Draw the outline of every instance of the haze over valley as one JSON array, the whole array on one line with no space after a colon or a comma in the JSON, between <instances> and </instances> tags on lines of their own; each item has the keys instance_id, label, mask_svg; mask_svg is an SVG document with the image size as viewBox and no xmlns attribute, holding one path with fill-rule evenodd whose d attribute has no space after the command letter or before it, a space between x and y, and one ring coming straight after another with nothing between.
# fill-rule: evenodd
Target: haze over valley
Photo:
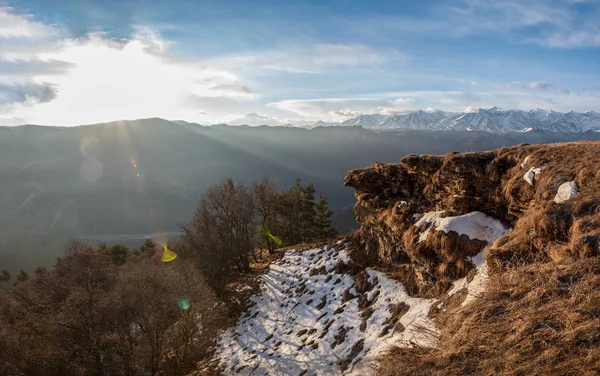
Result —
<instances>
[{"instance_id":1,"label":"haze over valley","mask_svg":"<svg viewBox=\"0 0 600 376\"><path fill-rule=\"evenodd\" d=\"M41 264L51 263L64 252L64 246L70 238L82 238L96 244L102 240L135 246L158 233L167 233L176 238L180 226L189 220L205 190L229 177L248 183L272 176L281 188L288 188L299 178L305 183L313 182L317 189L328 196L331 208L335 211L334 223L342 233L356 226L351 208L355 201L352 190L342 186L343 178L349 169L376 163L397 162L401 157L410 153L442 154L452 151L474 151L525 143L552 142L600 138L597 132L574 133L538 131L507 133L392 130L377 132L360 127L320 127L309 129L295 127L203 126L154 118L75 127L47 127L31 125L0 128L0 196L4 209L0 214L0 221L4 230L0 245L0 263L10 270L32 269Z\"/></svg>"}]
</instances>

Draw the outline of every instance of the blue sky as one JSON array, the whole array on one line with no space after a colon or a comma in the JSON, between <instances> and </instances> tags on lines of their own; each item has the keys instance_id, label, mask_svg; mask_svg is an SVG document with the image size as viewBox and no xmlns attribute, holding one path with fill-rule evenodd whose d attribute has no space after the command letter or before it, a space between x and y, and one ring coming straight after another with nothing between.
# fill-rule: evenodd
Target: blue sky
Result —
<instances>
[{"instance_id":1,"label":"blue sky","mask_svg":"<svg viewBox=\"0 0 600 376\"><path fill-rule=\"evenodd\" d=\"M351 1L281 1L103 0L0 0L0 125L29 123L71 125L155 116L205 123L227 121L251 112L299 123L317 120L340 121L360 113L391 113L417 109L435 108L454 111L495 105L506 108L549 108L561 111L600 111L600 1L562 0Z\"/></svg>"}]
</instances>

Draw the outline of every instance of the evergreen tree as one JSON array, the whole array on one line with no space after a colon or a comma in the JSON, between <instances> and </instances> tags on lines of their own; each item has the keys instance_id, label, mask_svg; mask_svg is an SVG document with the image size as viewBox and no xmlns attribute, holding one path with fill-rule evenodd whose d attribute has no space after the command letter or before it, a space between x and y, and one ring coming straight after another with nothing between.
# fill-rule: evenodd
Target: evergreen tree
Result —
<instances>
[{"instance_id":1,"label":"evergreen tree","mask_svg":"<svg viewBox=\"0 0 600 376\"><path fill-rule=\"evenodd\" d=\"M326 196L321 193L317 205L316 209L315 224L315 229L319 240L325 240L336 235L337 235L337 231L332 227L331 217L333 213L328 207L328 201Z\"/></svg>"},{"instance_id":2,"label":"evergreen tree","mask_svg":"<svg viewBox=\"0 0 600 376\"><path fill-rule=\"evenodd\" d=\"M157 245L156 244L152 239L146 239L143 244L139 247L139 249L134 250L133 253L137 256L141 255L139 254L144 254L148 256L152 256L154 254L154 250Z\"/></svg>"},{"instance_id":3,"label":"evergreen tree","mask_svg":"<svg viewBox=\"0 0 600 376\"><path fill-rule=\"evenodd\" d=\"M124 264L127 260L127 258L129 250L128 248L120 244L114 244L105 251L106 253L110 255L112 259L115 264L120 265Z\"/></svg>"},{"instance_id":4,"label":"evergreen tree","mask_svg":"<svg viewBox=\"0 0 600 376\"><path fill-rule=\"evenodd\" d=\"M155 249L153 248L157 246L156 245L152 239L146 239L142 245L141 244L140 249L143 253L144 252L147 250Z\"/></svg>"},{"instance_id":5,"label":"evergreen tree","mask_svg":"<svg viewBox=\"0 0 600 376\"><path fill-rule=\"evenodd\" d=\"M0 282L9 282L11 278L11 274L6 270L2 270L2 271L0 274Z\"/></svg>"},{"instance_id":6,"label":"evergreen tree","mask_svg":"<svg viewBox=\"0 0 600 376\"><path fill-rule=\"evenodd\" d=\"M16 278L16 280L19 282L23 282L30 278L29 277L28 273L22 269L17 273Z\"/></svg>"},{"instance_id":7,"label":"evergreen tree","mask_svg":"<svg viewBox=\"0 0 600 376\"><path fill-rule=\"evenodd\" d=\"M302 196L300 220L301 222L301 230L302 230L300 235L303 241L308 241L314 239L317 234L315 232L315 218L317 213L316 209L315 198L315 193L316 191L313 184L309 182L309 184L301 188L303 196Z\"/></svg>"},{"instance_id":8,"label":"evergreen tree","mask_svg":"<svg viewBox=\"0 0 600 376\"><path fill-rule=\"evenodd\" d=\"M282 220L281 227L283 228L282 239L288 245L297 244L302 241L302 229L301 212L304 194L300 179L297 179L295 185L286 191L282 192L280 202L281 222Z\"/></svg>"}]
</instances>

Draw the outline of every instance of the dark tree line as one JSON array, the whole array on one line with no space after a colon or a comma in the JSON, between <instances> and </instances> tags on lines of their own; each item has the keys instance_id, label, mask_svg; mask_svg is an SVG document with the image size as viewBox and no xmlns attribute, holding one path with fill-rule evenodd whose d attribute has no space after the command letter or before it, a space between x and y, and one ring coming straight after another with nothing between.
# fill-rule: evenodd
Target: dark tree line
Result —
<instances>
[{"instance_id":1,"label":"dark tree line","mask_svg":"<svg viewBox=\"0 0 600 376\"><path fill-rule=\"evenodd\" d=\"M303 186L299 179L290 189L282 191L278 190L273 180L267 179L249 186L227 179L223 184L211 187L202 198L191 223L183 227L184 241L196 255L201 269L211 285L218 293L222 293L235 274L249 272L251 258L255 255L254 250L258 247L267 248L271 254L278 247L275 238L281 239L281 246L289 246L304 242L327 239L337 233L332 227L330 218L332 213L327 206L327 198L321 194L317 202L315 198L316 191L312 183Z\"/></svg>"},{"instance_id":2,"label":"dark tree line","mask_svg":"<svg viewBox=\"0 0 600 376\"><path fill-rule=\"evenodd\" d=\"M0 375L184 375L194 370L198 361L209 358L219 331L227 325L229 314L239 308L229 297L228 284L241 275L251 271L250 263L259 257L254 250L261 248L274 252L277 247L325 239L336 234L332 228L326 196L315 198L316 192L312 184L303 185L299 180L289 190L279 191L272 180L267 179L249 186L228 179L223 184L211 187L202 198L191 222L185 226L183 240L167 247L179 256L172 262L161 262L162 247L149 240L137 249L129 249L121 244L91 246L81 241L73 241L67 246L65 254L52 267L38 267L30 277L25 271L18 272L12 285L8 271L0 271Z\"/></svg>"},{"instance_id":3,"label":"dark tree line","mask_svg":"<svg viewBox=\"0 0 600 376\"><path fill-rule=\"evenodd\" d=\"M171 263L162 263L155 256L158 249L148 242L138 250L132 251L120 245L92 247L76 240L70 244L64 257L58 259L55 266L37 269L35 275L0 292L0 375L184 375L194 370L197 361L206 357L210 353L217 330L223 327L226 308L215 296L193 261L184 258ZM177 302L183 298L189 303L189 308L184 310Z\"/></svg>"}]
</instances>

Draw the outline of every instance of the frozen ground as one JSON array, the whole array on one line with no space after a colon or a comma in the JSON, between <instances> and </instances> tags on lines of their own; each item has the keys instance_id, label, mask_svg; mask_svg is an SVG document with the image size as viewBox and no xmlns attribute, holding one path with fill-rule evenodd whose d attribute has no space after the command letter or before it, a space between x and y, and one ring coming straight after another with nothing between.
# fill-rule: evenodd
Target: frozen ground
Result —
<instances>
[{"instance_id":1,"label":"frozen ground","mask_svg":"<svg viewBox=\"0 0 600 376\"><path fill-rule=\"evenodd\" d=\"M225 374L258 375L367 375L376 373L376 357L391 346L435 346L436 328L427 316L435 300L409 297L402 284L375 270L367 270L360 279L349 274L349 256L343 243L333 247L317 248L302 252L290 251L280 260L274 263L262 278L259 293L253 297L250 308L237 324L221 337L217 354ZM422 214L419 222L424 233L434 230L453 231L491 243L507 231L501 223L480 212L473 212L462 216L441 218L442 212L431 212ZM456 281L449 295L466 288L468 292L464 305L484 290L487 278L487 267L483 252L472 259L479 272L470 283L464 278Z\"/></svg>"},{"instance_id":2,"label":"frozen ground","mask_svg":"<svg viewBox=\"0 0 600 376\"><path fill-rule=\"evenodd\" d=\"M289 252L262 277L261 290L253 299L255 305L238 321L238 325L226 333L220 341L218 354L226 374L237 373L247 375L315 375L364 374L373 373L375 365L373 358L391 345L410 346L415 343L425 347L435 345L431 332L436 329L426 316L434 300L408 297L401 283L391 280L382 273L372 270L368 271L369 281L373 287L361 297L372 303L362 313L359 307L360 294L356 291L354 278L348 274L340 274L335 271L337 263L350 261L345 249L324 248L300 252ZM344 303L344 292L351 294L355 297ZM394 313L394 308L404 314L398 318ZM370 316L364 312L372 312Z\"/></svg>"}]
</instances>

